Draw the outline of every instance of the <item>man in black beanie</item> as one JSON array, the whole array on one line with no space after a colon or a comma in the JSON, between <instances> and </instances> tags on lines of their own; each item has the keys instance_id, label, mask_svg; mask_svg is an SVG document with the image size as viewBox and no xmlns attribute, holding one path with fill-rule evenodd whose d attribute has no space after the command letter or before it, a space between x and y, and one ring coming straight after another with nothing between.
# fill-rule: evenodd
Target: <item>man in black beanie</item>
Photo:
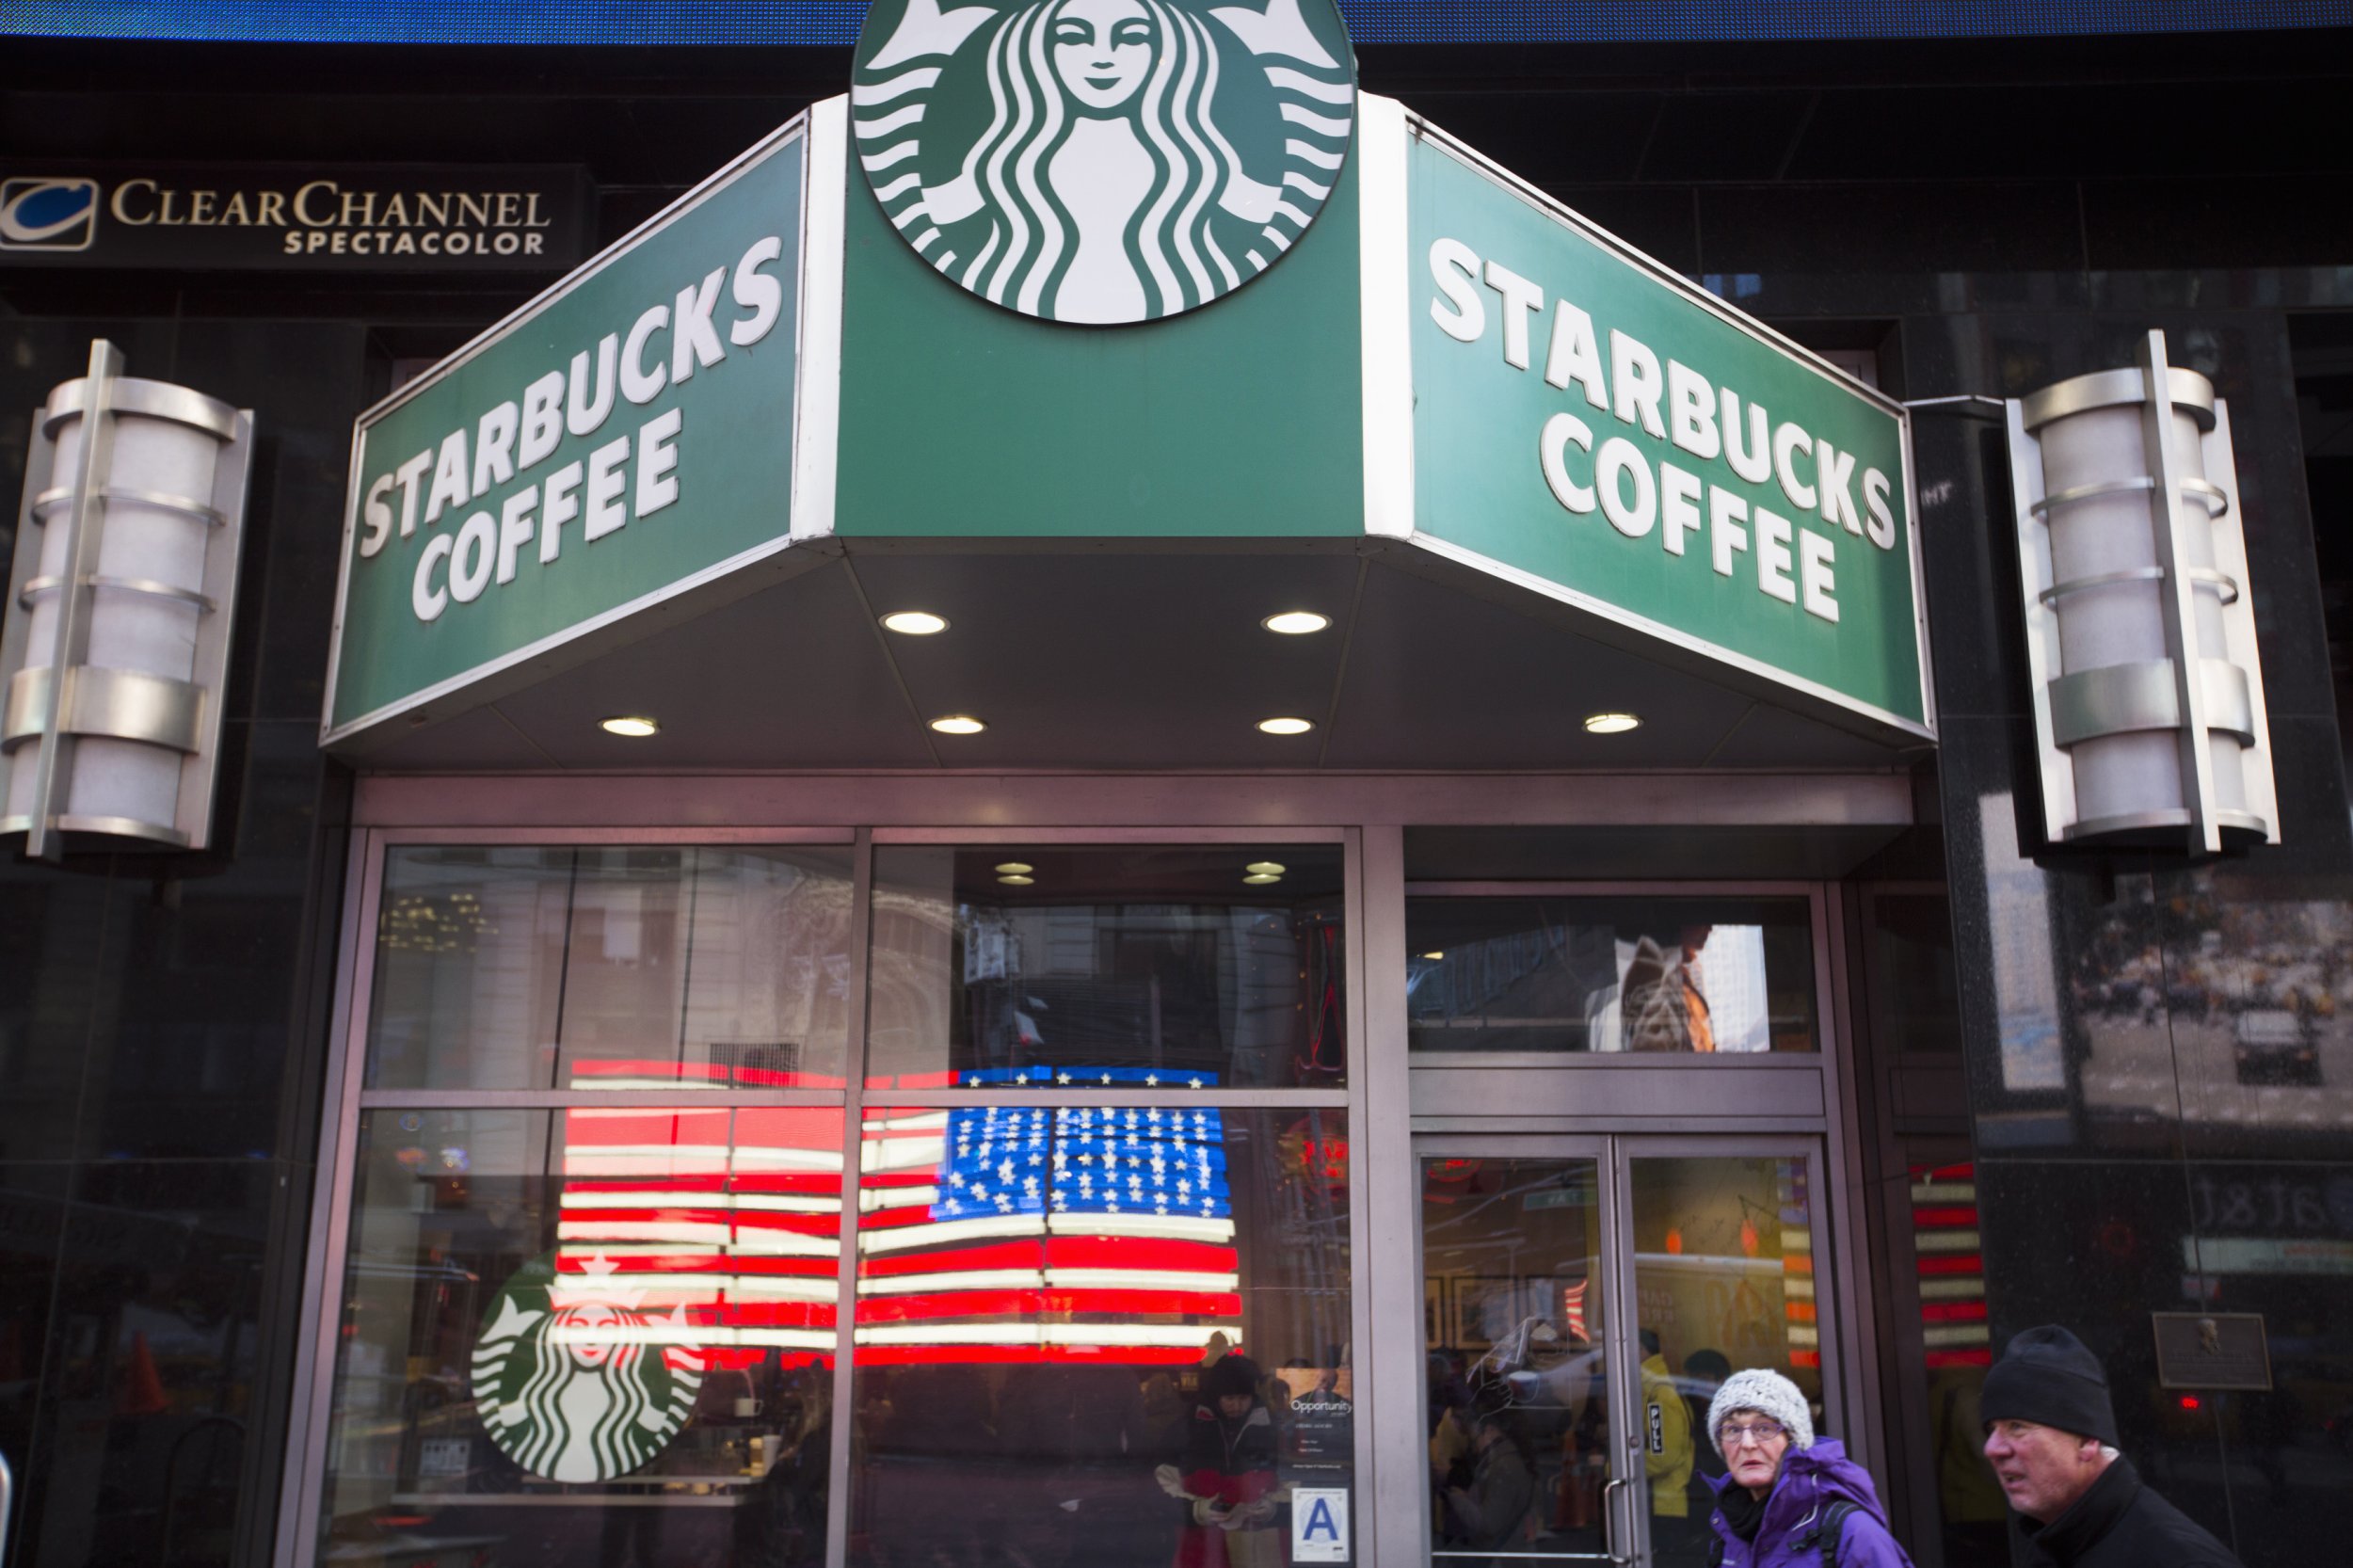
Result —
<instances>
[{"instance_id":1,"label":"man in black beanie","mask_svg":"<svg viewBox=\"0 0 2353 1568\"><path fill-rule=\"evenodd\" d=\"M2064 1327L2046 1325L2019 1332L1985 1380L1979 1406L1986 1432L1984 1451L2009 1503L2015 1562L2031 1568L2242 1568L2230 1550L2144 1484L2117 1448L2117 1428L2107 1383L2100 1361Z\"/></svg>"}]
</instances>

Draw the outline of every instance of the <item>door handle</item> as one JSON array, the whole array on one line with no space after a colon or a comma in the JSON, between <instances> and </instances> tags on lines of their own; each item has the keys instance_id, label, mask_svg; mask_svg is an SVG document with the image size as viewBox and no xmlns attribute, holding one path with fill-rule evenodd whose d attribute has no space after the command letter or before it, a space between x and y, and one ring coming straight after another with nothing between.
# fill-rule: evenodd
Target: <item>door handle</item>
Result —
<instances>
[{"instance_id":1,"label":"door handle","mask_svg":"<svg viewBox=\"0 0 2353 1568\"><path fill-rule=\"evenodd\" d=\"M1602 1492L1601 1504L1605 1557L1616 1568L1629 1568L1633 1559L1616 1549L1616 1515L1612 1497L1618 1489L1629 1485L1625 1478L1612 1478L1606 1482Z\"/></svg>"}]
</instances>

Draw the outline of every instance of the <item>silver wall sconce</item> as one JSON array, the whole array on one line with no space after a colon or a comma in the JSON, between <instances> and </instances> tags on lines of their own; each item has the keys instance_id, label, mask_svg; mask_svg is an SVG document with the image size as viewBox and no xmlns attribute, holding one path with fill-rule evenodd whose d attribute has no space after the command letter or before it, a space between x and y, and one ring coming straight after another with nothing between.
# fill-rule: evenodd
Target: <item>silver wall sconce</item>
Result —
<instances>
[{"instance_id":1,"label":"silver wall sconce","mask_svg":"<svg viewBox=\"0 0 2353 1568\"><path fill-rule=\"evenodd\" d=\"M209 843L234 593L252 445L253 415L183 387L122 376L122 355L102 339L93 343L87 376L57 385L35 418L5 624L0 627L0 837L24 834L26 855L56 861L72 846L203 849Z\"/></svg>"},{"instance_id":2,"label":"silver wall sconce","mask_svg":"<svg viewBox=\"0 0 2353 1568\"><path fill-rule=\"evenodd\" d=\"M2277 805L2227 407L2201 374L2168 364L2163 333L2150 331L2134 366L2073 377L2005 405L2047 834L2052 842L2185 844L2191 853L2219 853L2228 842L2279 841Z\"/></svg>"}]
</instances>

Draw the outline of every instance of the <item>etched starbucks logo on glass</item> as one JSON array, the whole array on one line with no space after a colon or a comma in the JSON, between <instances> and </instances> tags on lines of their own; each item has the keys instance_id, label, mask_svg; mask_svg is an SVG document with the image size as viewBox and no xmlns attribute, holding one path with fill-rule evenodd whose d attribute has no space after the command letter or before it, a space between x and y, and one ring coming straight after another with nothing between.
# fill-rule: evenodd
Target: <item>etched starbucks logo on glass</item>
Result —
<instances>
[{"instance_id":1,"label":"etched starbucks logo on glass","mask_svg":"<svg viewBox=\"0 0 2353 1568\"><path fill-rule=\"evenodd\" d=\"M702 1355L682 1307L664 1317L647 1316L608 1260L592 1256L579 1272L558 1272L554 1253L524 1264L493 1300L473 1354L472 1384L477 1412L495 1445L526 1472L561 1482L605 1481L641 1469L671 1442L691 1414L702 1375Z\"/></svg>"},{"instance_id":2,"label":"etched starbucks logo on glass","mask_svg":"<svg viewBox=\"0 0 2353 1568\"><path fill-rule=\"evenodd\" d=\"M1203 6L1176 0L1056 0L941 8L936 0L875 0L859 40L851 104L855 151L889 221L926 262L968 291L1026 314L1070 323L1122 324L1175 315L1229 294L1279 260L1323 207L1348 154L1356 109L1352 51L1333 0L1259 0L1258 4Z\"/></svg>"}]
</instances>

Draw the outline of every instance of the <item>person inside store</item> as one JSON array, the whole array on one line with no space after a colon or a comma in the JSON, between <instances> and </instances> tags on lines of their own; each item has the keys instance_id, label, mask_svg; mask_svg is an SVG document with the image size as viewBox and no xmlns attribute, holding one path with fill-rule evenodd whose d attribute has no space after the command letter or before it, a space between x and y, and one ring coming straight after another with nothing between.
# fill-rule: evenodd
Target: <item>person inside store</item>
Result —
<instances>
[{"instance_id":1,"label":"person inside store","mask_svg":"<svg viewBox=\"0 0 2353 1568\"><path fill-rule=\"evenodd\" d=\"M1712 1519L1724 1568L1804 1568L1835 1562L1842 1568L1912 1568L1911 1560L1895 1539L1868 1472L1849 1459L1837 1439L1817 1438L1805 1397L1790 1380L1767 1368L1735 1371L1720 1387L1708 1412L1708 1435L1728 1467L1723 1479L1709 1479L1718 1499Z\"/></svg>"},{"instance_id":2,"label":"person inside store","mask_svg":"<svg viewBox=\"0 0 2353 1568\"><path fill-rule=\"evenodd\" d=\"M1255 1361L1228 1350L1201 1372L1199 1400L1188 1424L1181 1467L1163 1465L1157 1473L1160 1485L1186 1508L1175 1557L1175 1568L1279 1568L1285 1556L1278 1523L1276 1432L1260 1389L1264 1380Z\"/></svg>"},{"instance_id":3,"label":"person inside store","mask_svg":"<svg viewBox=\"0 0 2353 1568\"><path fill-rule=\"evenodd\" d=\"M1447 1542L1457 1546L1479 1550L1501 1550L1520 1541L1535 1494L1534 1470L1522 1433L1514 1423L1508 1388L1499 1383L1482 1388L1465 1411L1470 1438L1469 1466L1461 1483L1448 1486L1445 1496Z\"/></svg>"},{"instance_id":4,"label":"person inside store","mask_svg":"<svg viewBox=\"0 0 2353 1568\"><path fill-rule=\"evenodd\" d=\"M2019 1332L1986 1377L1978 1402L1985 1433L1984 1453L2009 1505L2014 1561L2027 1568L2242 1568L2233 1552L2145 1484L2121 1451L2109 1387L2100 1360L2063 1326L2044 1325Z\"/></svg>"}]
</instances>

